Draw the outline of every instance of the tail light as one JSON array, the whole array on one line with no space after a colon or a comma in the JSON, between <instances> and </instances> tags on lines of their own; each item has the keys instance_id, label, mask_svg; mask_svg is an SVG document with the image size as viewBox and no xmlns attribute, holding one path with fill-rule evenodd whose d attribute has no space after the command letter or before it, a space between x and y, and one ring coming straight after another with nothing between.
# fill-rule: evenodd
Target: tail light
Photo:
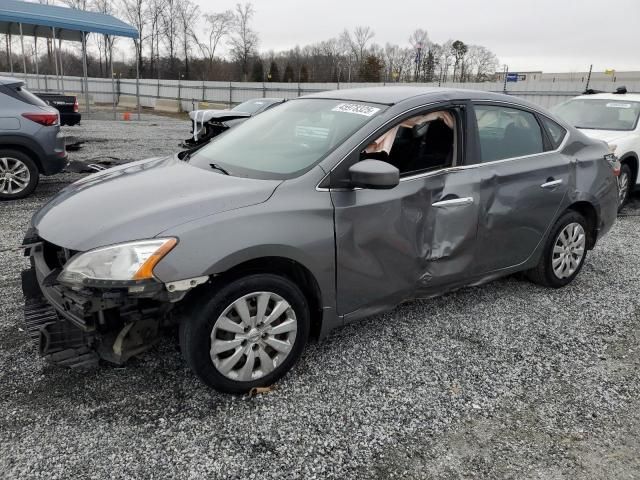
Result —
<instances>
[{"instance_id":1,"label":"tail light","mask_svg":"<svg viewBox=\"0 0 640 480\"><path fill-rule=\"evenodd\" d=\"M77 98L74 99L73 112L79 112L79 106Z\"/></svg>"},{"instance_id":2,"label":"tail light","mask_svg":"<svg viewBox=\"0 0 640 480\"><path fill-rule=\"evenodd\" d=\"M620 174L621 170L621 165L618 159L614 154L611 153L604 156L604 159L608 162L611 167L613 171L613 173L617 178Z\"/></svg>"},{"instance_id":3,"label":"tail light","mask_svg":"<svg viewBox=\"0 0 640 480\"><path fill-rule=\"evenodd\" d=\"M53 126L59 124L59 118L58 113L23 113L22 116L34 122L44 126Z\"/></svg>"}]
</instances>

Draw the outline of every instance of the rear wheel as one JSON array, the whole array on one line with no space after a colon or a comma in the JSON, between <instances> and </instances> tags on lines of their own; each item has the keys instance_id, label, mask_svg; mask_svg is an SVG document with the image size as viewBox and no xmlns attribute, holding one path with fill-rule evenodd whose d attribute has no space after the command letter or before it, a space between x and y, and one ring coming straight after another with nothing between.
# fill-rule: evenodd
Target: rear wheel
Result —
<instances>
[{"instance_id":1,"label":"rear wheel","mask_svg":"<svg viewBox=\"0 0 640 480\"><path fill-rule=\"evenodd\" d=\"M286 278L270 274L255 274L234 281L200 303L189 318L182 322L180 332L181 349L188 365L201 380L217 390L230 393L244 393L252 388L271 385L283 376L297 361L306 343L309 332L310 317L307 301L298 287Z\"/></svg>"},{"instance_id":2,"label":"rear wheel","mask_svg":"<svg viewBox=\"0 0 640 480\"><path fill-rule=\"evenodd\" d=\"M19 151L7 149L8 150L0 150L0 199L9 200L24 198L33 192L37 185L39 180L39 174L37 166L29 156Z\"/></svg>"},{"instance_id":3,"label":"rear wheel","mask_svg":"<svg viewBox=\"0 0 640 480\"><path fill-rule=\"evenodd\" d=\"M587 251L587 238L588 224L584 217L576 211L568 210L555 223L546 242L543 254L537 266L527 272L528 278L534 282L547 287L558 288L567 285L575 278L582 268Z\"/></svg>"},{"instance_id":4,"label":"rear wheel","mask_svg":"<svg viewBox=\"0 0 640 480\"><path fill-rule=\"evenodd\" d=\"M618 185L618 210L622 209L628 200L630 191L631 183L631 170L628 164L622 163L620 173L617 179Z\"/></svg>"}]
</instances>

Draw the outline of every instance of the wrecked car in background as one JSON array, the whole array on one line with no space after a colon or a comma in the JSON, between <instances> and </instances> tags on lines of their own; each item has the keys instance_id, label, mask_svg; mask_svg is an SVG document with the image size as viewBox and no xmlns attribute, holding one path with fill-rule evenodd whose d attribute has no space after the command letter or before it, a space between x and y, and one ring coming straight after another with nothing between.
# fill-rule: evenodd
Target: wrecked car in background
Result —
<instances>
[{"instance_id":1,"label":"wrecked car in background","mask_svg":"<svg viewBox=\"0 0 640 480\"><path fill-rule=\"evenodd\" d=\"M282 98L260 98L247 101L240 104L229 110L215 110L211 109L203 110L195 110L190 112L189 116L192 123L192 137L186 140L183 145L188 148L194 148L205 144L212 138L234 126L238 125L251 117L259 114L277 105L284 103L286 100Z\"/></svg>"},{"instance_id":2,"label":"wrecked car in background","mask_svg":"<svg viewBox=\"0 0 640 480\"><path fill-rule=\"evenodd\" d=\"M118 364L154 345L164 327L179 326L181 350L190 368L208 385L225 392L242 392L277 381L296 363L310 337L324 337L333 328L387 310L406 300L431 296L525 270L530 280L552 288L567 286L580 272L588 250L612 227L617 214L619 164L602 141L592 139L538 107L513 97L476 91L406 87L385 87L324 92L293 100L253 118L181 160L177 155L140 161L91 175L67 187L35 214L23 244L32 264L22 275L27 329L39 342L41 354L54 363L75 367L96 364L99 358Z\"/></svg>"}]
</instances>

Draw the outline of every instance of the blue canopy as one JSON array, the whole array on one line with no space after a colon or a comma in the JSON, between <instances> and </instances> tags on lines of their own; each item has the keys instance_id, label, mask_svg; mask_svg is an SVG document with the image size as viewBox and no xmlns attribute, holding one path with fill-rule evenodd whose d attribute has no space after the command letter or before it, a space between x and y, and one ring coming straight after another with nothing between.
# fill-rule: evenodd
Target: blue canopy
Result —
<instances>
[{"instance_id":1,"label":"blue canopy","mask_svg":"<svg viewBox=\"0 0 640 480\"><path fill-rule=\"evenodd\" d=\"M82 37L82 32L89 33L96 33L137 39L139 34L136 28L110 15L57 6L47 5L16 0L0 0L0 33L20 34L19 24L22 24L23 34L28 36L51 37L51 27L56 28L56 38L80 41Z\"/></svg>"}]
</instances>

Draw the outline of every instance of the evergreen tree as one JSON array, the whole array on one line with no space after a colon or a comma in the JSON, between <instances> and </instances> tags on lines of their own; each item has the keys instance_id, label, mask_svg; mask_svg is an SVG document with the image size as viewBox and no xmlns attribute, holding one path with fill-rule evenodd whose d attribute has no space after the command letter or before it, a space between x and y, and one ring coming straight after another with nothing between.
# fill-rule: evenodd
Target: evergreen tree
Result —
<instances>
[{"instance_id":1,"label":"evergreen tree","mask_svg":"<svg viewBox=\"0 0 640 480\"><path fill-rule=\"evenodd\" d=\"M379 82L383 68L383 63L381 59L374 55L366 55L364 62L360 68L360 79L365 82Z\"/></svg>"},{"instance_id":2,"label":"evergreen tree","mask_svg":"<svg viewBox=\"0 0 640 480\"><path fill-rule=\"evenodd\" d=\"M264 81L264 71L262 62L259 58L254 61L253 68L251 78L253 82L260 82Z\"/></svg>"},{"instance_id":3,"label":"evergreen tree","mask_svg":"<svg viewBox=\"0 0 640 480\"><path fill-rule=\"evenodd\" d=\"M285 68L283 80L285 82L293 82L294 80L294 74L293 69L289 63L288 62Z\"/></svg>"},{"instance_id":4,"label":"evergreen tree","mask_svg":"<svg viewBox=\"0 0 640 480\"><path fill-rule=\"evenodd\" d=\"M304 83L309 82L309 73L307 65L306 64L301 67L299 82Z\"/></svg>"},{"instance_id":5,"label":"evergreen tree","mask_svg":"<svg viewBox=\"0 0 640 480\"><path fill-rule=\"evenodd\" d=\"M273 82L279 82L280 80L280 76L278 66L276 62L272 61L270 65L270 67L268 77L268 81Z\"/></svg>"}]
</instances>

